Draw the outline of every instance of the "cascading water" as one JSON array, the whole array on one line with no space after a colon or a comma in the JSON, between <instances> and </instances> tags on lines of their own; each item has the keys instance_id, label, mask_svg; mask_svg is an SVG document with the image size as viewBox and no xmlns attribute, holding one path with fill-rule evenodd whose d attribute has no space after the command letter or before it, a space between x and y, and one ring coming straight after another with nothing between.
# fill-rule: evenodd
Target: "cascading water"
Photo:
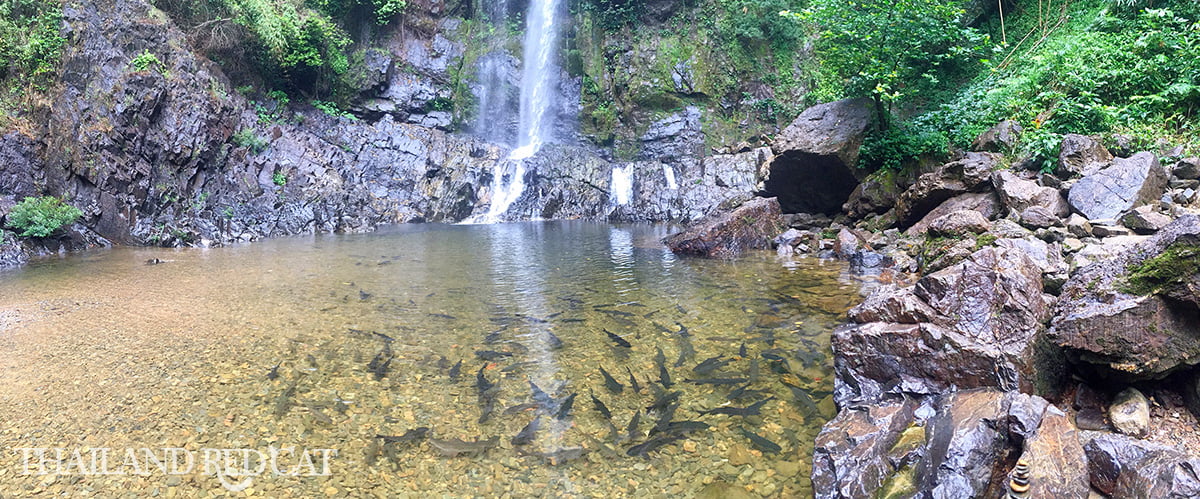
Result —
<instances>
[{"instance_id":1,"label":"cascading water","mask_svg":"<svg viewBox=\"0 0 1200 499\"><path fill-rule=\"evenodd\" d=\"M558 16L561 0L531 0L527 14L527 21L523 47L523 61L518 133L516 147L506 160L498 161L493 168L492 197L487 213L475 221L490 223L500 220L512 204L520 198L525 189L526 159L532 157L543 144L552 141L552 111L557 103L558 69L556 57L559 36ZM495 121L484 126L497 126ZM490 118L481 113L482 120Z\"/></svg>"},{"instance_id":2,"label":"cascading water","mask_svg":"<svg viewBox=\"0 0 1200 499\"><path fill-rule=\"evenodd\" d=\"M629 164L622 166L614 166L612 172L610 202L614 207L627 205L633 197L633 164Z\"/></svg>"}]
</instances>

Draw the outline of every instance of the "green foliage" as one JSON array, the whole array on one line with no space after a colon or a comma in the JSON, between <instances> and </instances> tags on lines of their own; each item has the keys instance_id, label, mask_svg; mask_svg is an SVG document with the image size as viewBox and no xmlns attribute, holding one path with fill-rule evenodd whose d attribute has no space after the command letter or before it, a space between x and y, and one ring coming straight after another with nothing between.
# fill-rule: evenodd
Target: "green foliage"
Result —
<instances>
[{"instance_id":1,"label":"green foliage","mask_svg":"<svg viewBox=\"0 0 1200 499\"><path fill-rule=\"evenodd\" d=\"M877 103L892 102L913 97L924 88L936 87L949 69L957 65L969 64L978 55L989 38L960 22L963 14L962 1L926 0L813 0L802 13L780 12L781 16L799 19L817 33L816 53L824 71L828 71L842 88L843 97L871 96Z\"/></svg>"},{"instance_id":2,"label":"green foliage","mask_svg":"<svg viewBox=\"0 0 1200 499\"><path fill-rule=\"evenodd\" d=\"M286 185L288 180L287 176L281 172L277 172L273 174L272 179L274 184L281 187Z\"/></svg>"},{"instance_id":3,"label":"green foliage","mask_svg":"<svg viewBox=\"0 0 1200 499\"><path fill-rule=\"evenodd\" d=\"M164 63L159 60L157 56L148 50L145 50L130 61L130 65L134 70L139 72L151 70L156 71L165 76L169 76L169 71Z\"/></svg>"},{"instance_id":4,"label":"green foliage","mask_svg":"<svg viewBox=\"0 0 1200 499\"><path fill-rule=\"evenodd\" d=\"M608 30L615 30L635 22L643 9L643 2L639 0L583 0L581 7L585 10L595 15L601 28Z\"/></svg>"},{"instance_id":5,"label":"green foliage","mask_svg":"<svg viewBox=\"0 0 1200 499\"><path fill-rule=\"evenodd\" d=\"M6 217L8 227L17 230L21 237L32 237L43 238L49 236L62 227L70 224L82 216L82 212L78 209L65 203L61 199L50 196L41 197L27 197L15 206Z\"/></svg>"},{"instance_id":6,"label":"green foliage","mask_svg":"<svg viewBox=\"0 0 1200 499\"><path fill-rule=\"evenodd\" d=\"M334 117L346 118L352 120L358 119L352 114L339 108L336 103L318 100L312 100L311 103L314 107L328 115Z\"/></svg>"},{"instance_id":7,"label":"green foliage","mask_svg":"<svg viewBox=\"0 0 1200 499\"><path fill-rule=\"evenodd\" d=\"M232 141L235 145L249 149L254 154L258 154L265 150L268 146L267 140L259 135L251 128L245 128L235 133L231 138Z\"/></svg>"},{"instance_id":8,"label":"green foliage","mask_svg":"<svg viewBox=\"0 0 1200 499\"><path fill-rule=\"evenodd\" d=\"M49 77L57 67L66 39L59 33L62 22L62 4L53 0L0 0L0 80L9 80L17 86L21 86L16 80L23 80L41 89L48 82Z\"/></svg>"},{"instance_id":9,"label":"green foliage","mask_svg":"<svg viewBox=\"0 0 1200 499\"><path fill-rule=\"evenodd\" d=\"M1057 164L1063 138L1061 134L1050 132L1044 128L1034 128L1023 133L1018 144L1018 156L1028 158L1041 171L1045 173L1053 172Z\"/></svg>"},{"instance_id":10,"label":"green foliage","mask_svg":"<svg viewBox=\"0 0 1200 499\"><path fill-rule=\"evenodd\" d=\"M899 123L882 130L875 130L868 134L864 141L859 156L859 167L870 170L899 171L922 156L942 156L948 151L949 141L945 134L938 130L909 123Z\"/></svg>"}]
</instances>

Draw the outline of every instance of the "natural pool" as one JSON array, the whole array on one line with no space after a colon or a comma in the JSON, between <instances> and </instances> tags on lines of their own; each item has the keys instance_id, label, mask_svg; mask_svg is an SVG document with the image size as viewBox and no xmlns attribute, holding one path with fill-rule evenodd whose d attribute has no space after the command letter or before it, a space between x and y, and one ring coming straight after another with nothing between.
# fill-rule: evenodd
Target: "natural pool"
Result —
<instances>
[{"instance_id":1,"label":"natural pool","mask_svg":"<svg viewBox=\"0 0 1200 499\"><path fill-rule=\"evenodd\" d=\"M766 251L730 262L676 258L658 242L667 227L558 222L462 226L420 225L389 228L374 234L297 237L211 250L124 248L39 262L0 277L0 497L39 495L165 497L233 496L458 497L595 496L808 497L811 445L822 423L833 414L830 332L859 297L859 286L839 263L810 259L782 263Z\"/></svg>"}]
</instances>

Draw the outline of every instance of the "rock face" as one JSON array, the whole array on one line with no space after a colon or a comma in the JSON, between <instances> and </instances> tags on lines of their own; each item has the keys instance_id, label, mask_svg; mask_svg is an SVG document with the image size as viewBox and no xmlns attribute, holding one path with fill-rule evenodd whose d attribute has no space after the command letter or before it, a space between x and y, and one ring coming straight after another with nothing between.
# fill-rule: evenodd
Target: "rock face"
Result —
<instances>
[{"instance_id":1,"label":"rock face","mask_svg":"<svg viewBox=\"0 0 1200 499\"><path fill-rule=\"evenodd\" d=\"M963 159L942 165L933 172L921 175L916 182L900 196L895 207L897 222L900 227L906 228L914 224L936 207L953 197L969 192L974 192L983 188L988 181L993 169L1001 157L993 153L968 153Z\"/></svg>"},{"instance_id":2,"label":"rock face","mask_svg":"<svg viewBox=\"0 0 1200 499\"><path fill-rule=\"evenodd\" d=\"M1083 439L1091 485L1099 491L1111 497L1145 497L1179 499L1200 497L1200 460L1190 459L1171 448L1120 435L1087 432Z\"/></svg>"},{"instance_id":3,"label":"rock face","mask_svg":"<svg viewBox=\"0 0 1200 499\"><path fill-rule=\"evenodd\" d=\"M991 225L987 218L978 211L966 209L953 212L936 219L931 222L928 229L928 233L935 236L952 236L966 234L979 234L988 231Z\"/></svg>"},{"instance_id":4,"label":"rock face","mask_svg":"<svg viewBox=\"0 0 1200 499\"><path fill-rule=\"evenodd\" d=\"M1156 201L1161 197L1167 187L1168 175L1156 156L1148 152L1141 152L1129 158L1118 158L1113 160L1111 165L1081 179L1070 188L1068 199L1072 208L1090 219L1113 219L1129 209Z\"/></svg>"},{"instance_id":5,"label":"rock face","mask_svg":"<svg viewBox=\"0 0 1200 499\"><path fill-rule=\"evenodd\" d=\"M1190 215L1180 218L1149 239L1126 249L1109 260L1099 261L1076 271L1064 286L1052 326L1051 337L1079 362L1098 368L1105 374L1131 380L1160 378L1178 369L1195 363L1200 357L1200 336L1195 333L1196 324L1200 323L1200 313L1193 289L1196 279L1194 266L1173 267L1181 262L1159 261L1167 271L1149 274L1148 281L1129 281L1129 270L1143 267L1149 259L1162 255L1173 246L1188 248L1200 244L1200 218ZM1153 294L1129 293L1131 285ZM1184 255L1182 263L1190 261Z\"/></svg>"},{"instance_id":6,"label":"rock face","mask_svg":"<svg viewBox=\"0 0 1200 499\"><path fill-rule=\"evenodd\" d=\"M839 101L813 106L802 113L781 133L772 147L776 155L769 168L769 175L763 186L767 194L778 197L782 208L787 213L808 212L833 213L840 209L866 173L857 169L858 153L872 118L870 101L865 99Z\"/></svg>"},{"instance_id":7,"label":"rock face","mask_svg":"<svg viewBox=\"0 0 1200 499\"><path fill-rule=\"evenodd\" d=\"M759 148L743 153L708 156L700 160L667 162L661 161L640 161L627 164L633 180L632 202L625 206L615 206L609 216L609 220L622 221L646 222L668 220L687 222L699 220L724 204L735 203L750 198L755 191L759 172L772 156L769 148ZM596 186L607 186L611 180L603 179ZM569 171L563 171L564 178L578 175Z\"/></svg>"},{"instance_id":8,"label":"rock face","mask_svg":"<svg viewBox=\"0 0 1200 499\"><path fill-rule=\"evenodd\" d=\"M981 134L975 140L971 145L971 149L975 151L981 151L1003 153L1011 150L1016 143L1023 129L1018 123L1012 120L1004 120Z\"/></svg>"},{"instance_id":9,"label":"rock face","mask_svg":"<svg viewBox=\"0 0 1200 499\"><path fill-rule=\"evenodd\" d=\"M857 400L873 399L884 393L935 394L954 386L1032 390L1038 383L1035 366L1042 357L1040 335L1050 312L1042 295L1042 270L1019 249L983 248L962 263L923 277L912 289L881 287L862 304L850 311L851 324L835 329L833 341L837 379L834 398L843 406Z\"/></svg>"},{"instance_id":10,"label":"rock face","mask_svg":"<svg viewBox=\"0 0 1200 499\"><path fill-rule=\"evenodd\" d=\"M769 249L773 238L781 231L784 226L778 202L775 198L754 198L730 212L720 212L697 222L681 232L668 237L663 241L674 253L714 258L735 258L747 249Z\"/></svg>"}]
</instances>

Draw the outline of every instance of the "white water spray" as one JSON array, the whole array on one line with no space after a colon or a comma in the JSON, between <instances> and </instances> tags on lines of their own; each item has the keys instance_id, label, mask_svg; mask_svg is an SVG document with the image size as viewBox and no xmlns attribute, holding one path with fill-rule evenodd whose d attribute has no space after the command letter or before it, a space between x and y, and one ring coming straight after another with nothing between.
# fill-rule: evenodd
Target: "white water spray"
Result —
<instances>
[{"instance_id":1,"label":"white water spray","mask_svg":"<svg viewBox=\"0 0 1200 499\"><path fill-rule=\"evenodd\" d=\"M674 172L671 166L663 163L663 170L668 186L669 190L677 190L678 186Z\"/></svg>"},{"instance_id":2,"label":"white water spray","mask_svg":"<svg viewBox=\"0 0 1200 499\"><path fill-rule=\"evenodd\" d=\"M628 164L624 166L614 166L612 171L611 190L611 200L615 201L615 206L620 206L627 205L633 197L633 164Z\"/></svg>"}]
</instances>

